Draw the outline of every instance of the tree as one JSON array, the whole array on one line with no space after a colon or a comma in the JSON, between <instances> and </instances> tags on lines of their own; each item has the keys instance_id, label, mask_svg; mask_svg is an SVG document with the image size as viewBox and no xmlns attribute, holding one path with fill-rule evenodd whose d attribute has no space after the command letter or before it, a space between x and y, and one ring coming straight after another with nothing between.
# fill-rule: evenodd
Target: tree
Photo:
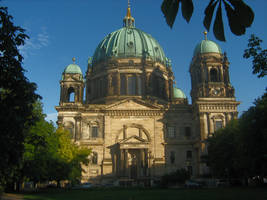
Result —
<instances>
[{"instance_id":1,"label":"tree","mask_svg":"<svg viewBox=\"0 0 267 200\"><path fill-rule=\"evenodd\" d=\"M223 129L218 130L212 137L208 138L208 164L211 169L214 176L228 178L226 177L232 176L230 177L238 176L238 171L236 168L236 163L238 159L238 153L236 148L237 142L238 144L237 137L237 136L239 132L239 121L237 120L233 120Z\"/></svg>"},{"instance_id":2,"label":"tree","mask_svg":"<svg viewBox=\"0 0 267 200\"><path fill-rule=\"evenodd\" d=\"M259 98L254 102L255 106L250 107L240 118L240 123L241 127L240 132L240 144L241 156L240 165L245 166L246 175L250 177L257 176L263 177L267 175L267 127L266 123L267 119L267 92L265 92L263 96Z\"/></svg>"},{"instance_id":3,"label":"tree","mask_svg":"<svg viewBox=\"0 0 267 200\"><path fill-rule=\"evenodd\" d=\"M250 27L253 22L254 18L254 13L252 9L246 4L241 0L211 0L205 10L205 17L203 23L207 30L209 31L215 8L217 7L216 16L214 21L213 30L214 34L217 39L221 41L225 41L224 29L222 13L222 3L224 6L231 32L234 34L239 36L245 34L246 28ZM189 23L194 10L193 0L163 0L161 7L161 9L166 19L167 24L171 27L173 26L175 19L179 9L181 3L182 14L183 18Z\"/></svg>"},{"instance_id":4,"label":"tree","mask_svg":"<svg viewBox=\"0 0 267 200\"><path fill-rule=\"evenodd\" d=\"M178 169L174 172L172 172L168 174L163 175L161 178L161 184L163 187L167 187L168 185L183 184L184 184L186 180L190 179L191 175L190 176L190 172L183 168L179 169Z\"/></svg>"},{"instance_id":5,"label":"tree","mask_svg":"<svg viewBox=\"0 0 267 200\"><path fill-rule=\"evenodd\" d=\"M30 82L24 75L25 70L23 69L22 64L23 57L19 53L18 47L24 44L25 39L29 37L24 33L24 29L14 25L12 21L12 16L8 14L8 10L4 7L0 7L0 111L0 150L1 154L0 159L0 185L4 185L10 179L11 179L18 168L21 161L24 148L23 142L25 137L24 132L25 128L25 124L33 124L37 119L32 117L33 106L34 102L41 97L35 93L36 89L36 84Z\"/></svg>"},{"instance_id":6,"label":"tree","mask_svg":"<svg viewBox=\"0 0 267 200\"><path fill-rule=\"evenodd\" d=\"M88 157L91 151L89 149L77 146L71 139L69 132L60 127L56 131L51 121L50 123L45 121L45 115L38 122L29 129L29 134L25 141L25 150L23 162L22 173L23 178L34 182L35 183L44 181L55 180L58 182L58 187L60 180L79 181L82 175L82 165L87 165L89 161ZM42 111L40 101L35 106L35 113L42 116Z\"/></svg>"},{"instance_id":7,"label":"tree","mask_svg":"<svg viewBox=\"0 0 267 200\"><path fill-rule=\"evenodd\" d=\"M253 34L250 37L248 44L248 49L245 50L244 53L243 57L247 59L251 57L253 58L253 74L258 74L257 76L260 78L266 76L267 74L267 49L265 49L263 50L260 45L262 42L262 40Z\"/></svg>"},{"instance_id":8,"label":"tree","mask_svg":"<svg viewBox=\"0 0 267 200\"><path fill-rule=\"evenodd\" d=\"M54 132L55 132L55 128L52 122L47 122L43 113L42 105L40 101L37 101L34 105L33 115L34 115L40 119L28 129L26 129L27 133L24 143L24 151L22 165L21 176L22 182L24 178L26 178L36 183L44 180L48 180L47 162L50 158L48 151L48 147L49 137L52 137Z\"/></svg>"},{"instance_id":9,"label":"tree","mask_svg":"<svg viewBox=\"0 0 267 200\"><path fill-rule=\"evenodd\" d=\"M266 123L267 119L267 92L265 92L263 96L255 101L255 105L250 107L248 111L244 112L240 118L231 122L224 128L214 133L212 137L208 139L208 163L214 175L221 177L227 176L237 178L244 178L246 181L248 177L253 177L258 176L262 178L267 175L267 127Z\"/></svg>"},{"instance_id":10,"label":"tree","mask_svg":"<svg viewBox=\"0 0 267 200\"><path fill-rule=\"evenodd\" d=\"M50 139L49 146L51 156L49 162L50 166L48 170L50 180L56 180L59 184L59 181L64 180L69 180L73 182L80 181L82 174L82 165L87 165L89 162L89 157L91 150L85 147L79 146L72 141L69 131L65 130L61 127L59 127Z\"/></svg>"}]
</instances>

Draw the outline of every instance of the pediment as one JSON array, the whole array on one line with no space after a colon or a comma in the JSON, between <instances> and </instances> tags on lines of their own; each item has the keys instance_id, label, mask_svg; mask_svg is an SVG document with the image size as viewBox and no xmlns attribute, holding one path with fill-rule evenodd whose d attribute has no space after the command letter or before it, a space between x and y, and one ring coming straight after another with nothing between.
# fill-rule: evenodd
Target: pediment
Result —
<instances>
[{"instance_id":1,"label":"pediment","mask_svg":"<svg viewBox=\"0 0 267 200\"><path fill-rule=\"evenodd\" d=\"M139 143L141 143L139 144L146 142L147 142L147 141L137 136L131 136L131 137L124 139L118 143L120 144L131 143L136 143L134 144Z\"/></svg>"},{"instance_id":2,"label":"pediment","mask_svg":"<svg viewBox=\"0 0 267 200\"><path fill-rule=\"evenodd\" d=\"M120 101L107 106L106 109L109 110L143 110L160 109L161 107L152 103L141 100L133 99L126 99L121 101Z\"/></svg>"}]
</instances>

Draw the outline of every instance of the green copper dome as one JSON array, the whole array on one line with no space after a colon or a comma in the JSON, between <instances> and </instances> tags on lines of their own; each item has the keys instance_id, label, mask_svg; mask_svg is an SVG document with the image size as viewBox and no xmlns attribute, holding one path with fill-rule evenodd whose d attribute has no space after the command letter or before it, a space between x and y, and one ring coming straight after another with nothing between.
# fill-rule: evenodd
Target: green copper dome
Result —
<instances>
[{"instance_id":1,"label":"green copper dome","mask_svg":"<svg viewBox=\"0 0 267 200\"><path fill-rule=\"evenodd\" d=\"M71 64L69 65L65 68L64 73L77 74L81 74L82 76L82 72L79 66L75 64Z\"/></svg>"},{"instance_id":2,"label":"green copper dome","mask_svg":"<svg viewBox=\"0 0 267 200\"><path fill-rule=\"evenodd\" d=\"M186 96L182 90L178 88L174 87L173 90L173 94L174 98L182 98L186 99Z\"/></svg>"},{"instance_id":3,"label":"green copper dome","mask_svg":"<svg viewBox=\"0 0 267 200\"><path fill-rule=\"evenodd\" d=\"M150 34L146 33L141 30L134 27L134 19L131 15L129 6L128 9L127 14L123 21L124 23L124 27L107 35L99 44L95 51L92 61L93 65L99 62L113 58L150 58L151 60L160 62L166 65L166 66L170 65L170 61L166 57L162 48L159 44Z\"/></svg>"},{"instance_id":4,"label":"green copper dome","mask_svg":"<svg viewBox=\"0 0 267 200\"><path fill-rule=\"evenodd\" d=\"M111 58L128 58L132 57L145 58L150 58L154 61L158 61L166 65L168 60L166 58L161 46L159 44L151 35L144 32L139 29L132 27L124 27L111 33L104 38L100 43L95 51L93 58L93 64Z\"/></svg>"},{"instance_id":5,"label":"green copper dome","mask_svg":"<svg viewBox=\"0 0 267 200\"><path fill-rule=\"evenodd\" d=\"M205 53L220 53L220 54L222 53L221 49L218 44L217 44L214 42L210 40L204 39L206 40L203 40L198 44L197 45L195 48L194 52L194 56L200 53L200 54Z\"/></svg>"}]
</instances>

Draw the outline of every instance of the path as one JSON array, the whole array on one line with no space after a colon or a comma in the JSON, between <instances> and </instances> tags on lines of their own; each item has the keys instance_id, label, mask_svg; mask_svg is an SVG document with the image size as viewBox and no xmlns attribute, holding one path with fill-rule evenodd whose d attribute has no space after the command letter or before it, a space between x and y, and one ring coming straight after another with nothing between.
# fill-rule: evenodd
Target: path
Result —
<instances>
[{"instance_id":1,"label":"path","mask_svg":"<svg viewBox=\"0 0 267 200\"><path fill-rule=\"evenodd\" d=\"M0 197L0 200L23 200L23 195L19 194L15 194L5 193Z\"/></svg>"}]
</instances>

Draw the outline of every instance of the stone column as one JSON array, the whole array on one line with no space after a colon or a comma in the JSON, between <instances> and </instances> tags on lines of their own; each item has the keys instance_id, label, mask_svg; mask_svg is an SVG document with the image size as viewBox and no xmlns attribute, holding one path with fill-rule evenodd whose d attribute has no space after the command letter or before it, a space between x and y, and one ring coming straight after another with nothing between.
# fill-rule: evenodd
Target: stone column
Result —
<instances>
[{"instance_id":1,"label":"stone column","mask_svg":"<svg viewBox=\"0 0 267 200\"><path fill-rule=\"evenodd\" d=\"M118 152L116 152L117 154L117 169L116 167L117 172L117 176L121 176L121 149L118 149Z\"/></svg>"},{"instance_id":2,"label":"stone column","mask_svg":"<svg viewBox=\"0 0 267 200\"><path fill-rule=\"evenodd\" d=\"M144 149L144 175L147 176L148 176L148 164L149 160L148 155L148 149Z\"/></svg>"},{"instance_id":3,"label":"stone column","mask_svg":"<svg viewBox=\"0 0 267 200\"><path fill-rule=\"evenodd\" d=\"M204 141L207 137L207 130L206 132L207 123L206 123L207 121L205 113L199 113L200 126L200 130L201 144L200 142L201 146L201 151L202 153L205 152L205 145Z\"/></svg>"},{"instance_id":4,"label":"stone column","mask_svg":"<svg viewBox=\"0 0 267 200\"><path fill-rule=\"evenodd\" d=\"M169 80L165 80L165 91L166 89L165 93L166 91L166 96L167 100L170 100L170 94L168 81Z\"/></svg>"},{"instance_id":5,"label":"stone column","mask_svg":"<svg viewBox=\"0 0 267 200\"><path fill-rule=\"evenodd\" d=\"M81 138L81 117L79 116L77 116L73 119L75 119L75 141L78 140L82 139Z\"/></svg>"},{"instance_id":6,"label":"stone column","mask_svg":"<svg viewBox=\"0 0 267 200\"><path fill-rule=\"evenodd\" d=\"M127 128L124 124L123 126L123 139L126 139L127 137L127 133L126 132Z\"/></svg>"},{"instance_id":7,"label":"stone column","mask_svg":"<svg viewBox=\"0 0 267 200\"><path fill-rule=\"evenodd\" d=\"M117 72L117 95L120 95L120 89L121 83L120 78L120 74L121 73Z\"/></svg>"},{"instance_id":8,"label":"stone column","mask_svg":"<svg viewBox=\"0 0 267 200\"><path fill-rule=\"evenodd\" d=\"M125 151L126 150L122 149L120 151L120 166L119 164L120 168L119 172L120 170L120 175L123 176L125 176L125 157L124 153L125 155Z\"/></svg>"},{"instance_id":9,"label":"stone column","mask_svg":"<svg viewBox=\"0 0 267 200\"><path fill-rule=\"evenodd\" d=\"M107 88L108 94L109 96L113 95L112 86L112 78L111 74L108 74L108 85L107 86L108 90Z\"/></svg>"},{"instance_id":10,"label":"stone column","mask_svg":"<svg viewBox=\"0 0 267 200\"><path fill-rule=\"evenodd\" d=\"M150 73L146 73L146 79L145 86L145 90L144 94L146 95L150 95L150 88L149 90L150 86L149 85Z\"/></svg>"},{"instance_id":11,"label":"stone column","mask_svg":"<svg viewBox=\"0 0 267 200\"><path fill-rule=\"evenodd\" d=\"M130 173L128 162L128 149L125 149L124 152L124 156L125 170L125 176L131 177L130 176L129 172Z\"/></svg>"},{"instance_id":12,"label":"stone column","mask_svg":"<svg viewBox=\"0 0 267 200\"><path fill-rule=\"evenodd\" d=\"M207 122L207 136L210 136L211 132L210 121L210 113L207 112L206 114Z\"/></svg>"},{"instance_id":13,"label":"stone column","mask_svg":"<svg viewBox=\"0 0 267 200\"><path fill-rule=\"evenodd\" d=\"M210 78L210 69L207 67L206 66L207 70L207 77L208 75L207 79L209 83L211 81Z\"/></svg>"},{"instance_id":14,"label":"stone column","mask_svg":"<svg viewBox=\"0 0 267 200\"><path fill-rule=\"evenodd\" d=\"M205 71L202 65L201 66L201 70L200 68L201 72L200 81L201 83L205 82Z\"/></svg>"},{"instance_id":15,"label":"stone column","mask_svg":"<svg viewBox=\"0 0 267 200\"><path fill-rule=\"evenodd\" d=\"M141 156L140 161L141 159L141 165L140 176L143 176L141 177L145 176L145 149L141 149L140 152Z\"/></svg>"},{"instance_id":16,"label":"stone column","mask_svg":"<svg viewBox=\"0 0 267 200\"><path fill-rule=\"evenodd\" d=\"M224 71L222 66L219 67L220 75L220 81L223 82L224 82Z\"/></svg>"},{"instance_id":17,"label":"stone column","mask_svg":"<svg viewBox=\"0 0 267 200\"><path fill-rule=\"evenodd\" d=\"M227 121L229 122L232 118L232 114L231 113L227 113Z\"/></svg>"},{"instance_id":18,"label":"stone column","mask_svg":"<svg viewBox=\"0 0 267 200\"><path fill-rule=\"evenodd\" d=\"M80 102L83 103L83 93L84 89L83 91L83 85L81 83L80 90L80 94L79 99L80 97Z\"/></svg>"},{"instance_id":19,"label":"stone column","mask_svg":"<svg viewBox=\"0 0 267 200\"><path fill-rule=\"evenodd\" d=\"M113 152L112 155L113 158L112 159L113 164L112 165L112 171L114 175L115 173L115 176L118 176L118 169L117 171L118 159L117 154Z\"/></svg>"},{"instance_id":20,"label":"stone column","mask_svg":"<svg viewBox=\"0 0 267 200\"><path fill-rule=\"evenodd\" d=\"M210 118L209 122L210 120L210 129L211 133L214 133L215 132L214 127L215 124L213 123L215 122L213 117L212 119Z\"/></svg>"},{"instance_id":21,"label":"stone column","mask_svg":"<svg viewBox=\"0 0 267 200\"><path fill-rule=\"evenodd\" d=\"M170 96L169 94L171 101L173 98L173 80L171 80L173 79L169 80L169 92Z\"/></svg>"}]
</instances>

